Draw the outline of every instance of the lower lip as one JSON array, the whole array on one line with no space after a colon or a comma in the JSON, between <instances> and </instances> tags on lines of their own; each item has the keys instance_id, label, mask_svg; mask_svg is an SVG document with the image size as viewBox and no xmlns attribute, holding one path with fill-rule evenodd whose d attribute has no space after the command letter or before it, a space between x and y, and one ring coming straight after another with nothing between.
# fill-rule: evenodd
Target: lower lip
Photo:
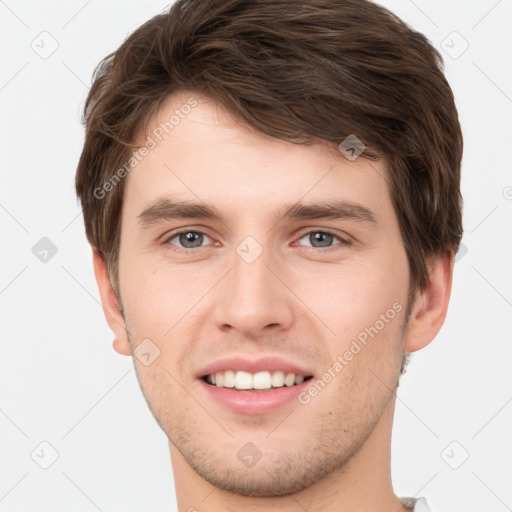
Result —
<instances>
[{"instance_id":1,"label":"lower lip","mask_svg":"<svg viewBox=\"0 0 512 512\"><path fill-rule=\"evenodd\" d=\"M300 392L314 380L311 378L298 385L281 387L263 391L258 391L236 390L233 388L218 387L207 383L203 380L199 379L200 384L210 396L220 404L234 412L242 414L263 414L272 412L276 410L295 399Z\"/></svg>"}]
</instances>

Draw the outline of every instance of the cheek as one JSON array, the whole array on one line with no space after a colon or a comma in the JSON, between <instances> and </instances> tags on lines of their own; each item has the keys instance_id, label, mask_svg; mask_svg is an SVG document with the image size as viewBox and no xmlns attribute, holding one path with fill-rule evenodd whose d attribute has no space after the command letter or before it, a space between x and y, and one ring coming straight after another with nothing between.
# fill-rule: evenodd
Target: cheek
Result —
<instances>
[{"instance_id":1,"label":"cheek","mask_svg":"<svg viewBox=\"0 0 512 512\"><path fill-rule=\"evenodd\" d=\"M201 286L201 279L184 279L183 274L178 265L174 266L169 266L154 264L150 259L140 258L127 260L121 277L123 285L123 303L125 310L129 313L132 326L139 331L146 330L161 337L185 314L191 303L197 302L198 290Z\"/></svg>"},{"instance_id":2,"label":"cheek","mask_svg":"<svg viewBox=\"0 0 512 512\"><path fill-rule=\"evenodd\" d=\"M311 297L311 308L331 330L335 332L335 337L326 335L328 364L325 369L325 380L330 382L323 399L331 403L341 417L354 418L360 417L362 421L370 421L389 398L390 389L394 389L402 358L402 327L406 308L407 282L390 272L380 271L372 273L368 269L362 275L356 272L347 273L345 278L324 287L324 293L315 292ZM322 399L317 402L320 409Z\"/></svg>"},{"instance_id":3,"label":"cheek","mask_svg":"<svg viewBox=\"0 0 512 512\"><path fill-rule=\"evenodd\" d=\"M295 294L281 290L283 302L288 300L299 316L304 313L314 322L324 324L330 328L325 333L327 339L335 335L338 340L349 340L356 336L366 327L373 325L397 301L405 307L408 285L407 259L404 250L381 247L372 251L352 257L338 263L317 263L299 259L291 266L283 265L280 270L283 279ZM177 333L194 315L194 307L198 306L197 314L201 314L208 301L199 304L201 297L207 295L227 269L223 266L205 265L190 266L163 262L160 257L154 259L145 255L131 255L127 250L127 255L120 260L120 278L122 285L124 310L130 315L130 323L135 343L147 337L162 338L170 329ZM187 321L179 324L186 315Z\"/></svg>"},{"instance_id":4,"label":"cheek","mask_svg":"<svg viewBox=\"0 0 512 512\"><path fill-rule=\"evenodd\" d=\"M307 306L310 311L315 313L321 321L329 327L332 334L341 339L354 336L360 331L378 321L396 302L405 310L408 287L408 277L401 266L391 262L382 261L378 263L364 264L360 263L334 265L314 269L303 267L290 277L291 287ZM396 311L392 309L390 313L394 321Z\"/></svg>"}]
</instances>

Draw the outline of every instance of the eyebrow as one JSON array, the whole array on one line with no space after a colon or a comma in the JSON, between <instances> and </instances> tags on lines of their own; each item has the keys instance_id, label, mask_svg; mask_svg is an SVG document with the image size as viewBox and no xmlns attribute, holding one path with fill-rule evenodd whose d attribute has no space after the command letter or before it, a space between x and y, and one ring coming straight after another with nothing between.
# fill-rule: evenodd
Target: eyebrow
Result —
<instances>
[{"instance_id":1,"label":"eyebrow","mask_svg":"<svg viewBox=\"0 0 512 512\"><path fill-rule=\"evenodd\" d=\"M283 206L276 214L275 218L277 222L287 219L292 221L322 219L345 219L377 225L377 218L374 212L361 204L350 201L339 200L316 204L309 204L297 203ZM160 200L143 210L141 214L137 216L140 227L144 229L165 220L182 219L192 219L215 220L225 223L225 219L221 213L215 206L207 204L173 200L167 198Z\"/></svg>"}]
</instances>

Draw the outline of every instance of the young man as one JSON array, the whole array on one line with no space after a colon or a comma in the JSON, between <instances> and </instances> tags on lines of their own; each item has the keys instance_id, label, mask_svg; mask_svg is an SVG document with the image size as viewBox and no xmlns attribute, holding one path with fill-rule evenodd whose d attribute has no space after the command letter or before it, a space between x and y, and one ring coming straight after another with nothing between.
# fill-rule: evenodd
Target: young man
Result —
<instances>
[{"instance_id":1,"label":"young man","mask_svg":"<svg viewBox=\"0 0 512 512\"><path fill-rule=\"evenodd\" d=\"M183 0L141 26L99 66L85 108L86 138L75 181L83 209L87 236L93 248L94 267L106 318L114 333L114 350L132 356L142 391L155 418L168 437L179 511L272 510L284 511L389 512L429 510L425 499L399 498L394 494L390 476L390 445L396 390L409 354L430 344L443 324L450 295L454 256L462 235L460 181L462 138L453 96L442 70L442 58L426 39L382 7L364 0Z\"/></svg>"}]
</instances>

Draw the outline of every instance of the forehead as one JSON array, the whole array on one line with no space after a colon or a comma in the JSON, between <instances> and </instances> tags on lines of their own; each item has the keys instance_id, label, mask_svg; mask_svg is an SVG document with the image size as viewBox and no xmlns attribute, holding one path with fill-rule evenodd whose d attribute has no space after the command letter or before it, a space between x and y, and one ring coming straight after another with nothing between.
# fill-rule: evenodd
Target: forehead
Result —
<instances>
[{"instance_id":1,"label":"forehead","mask_svg":"<svg viewBox=\"0 0 512 512\"><path fill-rule=\"evenodd\" d=\"M149 148L127 177L124 201L129 210L141 212L157 199L171 196L178 200L192 200L224 205L230 211L250 210L261 215L265 212L275 214L286 204L294 203L302 199L309 205L319 200L360 202L364 200L376 208L390 202L385 165L383 161L370 161L361 157L351 162L337 150L337 145L323 141L310 145L299 145L263 134L236 119L220 105L210 98L191 92L180 91L170 96L148 123L145 132L140 134L137 143Z\"/></svg>"}]
</instances>

